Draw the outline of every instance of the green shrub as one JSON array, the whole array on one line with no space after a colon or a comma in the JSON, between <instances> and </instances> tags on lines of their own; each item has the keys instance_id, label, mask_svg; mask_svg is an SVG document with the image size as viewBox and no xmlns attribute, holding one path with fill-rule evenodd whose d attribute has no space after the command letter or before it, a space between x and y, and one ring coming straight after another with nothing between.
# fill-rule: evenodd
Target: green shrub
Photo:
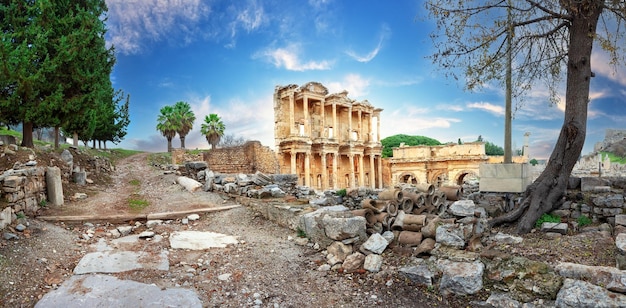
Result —
<instances>
[{"instance_id":1,"label":"green shrub","mask_svg":"<svg viewBox=\"0 0 626 308\"><path fill-rule=\"evenodd\" d=\"M541 227L541 226L544 222L559 223L561 222L561 218L559 216L551 214L544 213L536 222L535 225L537 228Z\"/></svg>"},{"instance_id":2,"label":"green shrub","mask_svg":"<svg viewBox=\"0 0 626 308\"><path fill-rule=\"evenodd\" d=\"M346 189L339 189L341 190L337 190L336 193L337 195L342 197L346 196L347 192L346 193Z\"/></svg>"},{"instance_id":3,"label":"green shrub","mask_svg":"<svg viewBox=\"0 0 626 308\"><path fill-rule=\"evenodd\" d=\"M581 227L588 225L589 225L593 222L592 221L589 217L585 215L582 215L577 218L577 220L578 226Z\"/></svg>"},{"instance_id":4,"label":"green shrub","mask_svg":"<svg viewBox=\"0 0 626 308\"><path fill-rule=\"evenodd\" d=\"M306 238L307 236L306 237L306 232L300 228L298 226L297 231L297 236L302 238Z\"/></svg>"}]
</instances>

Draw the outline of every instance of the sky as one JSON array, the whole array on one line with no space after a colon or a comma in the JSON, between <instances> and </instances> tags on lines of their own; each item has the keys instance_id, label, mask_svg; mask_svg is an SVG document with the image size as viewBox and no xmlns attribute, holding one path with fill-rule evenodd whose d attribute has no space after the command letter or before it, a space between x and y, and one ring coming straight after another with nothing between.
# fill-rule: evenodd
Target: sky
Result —
<instances>
[{"instance_id":1,"label":"sky","mask_svg":"<svg viewBox=\"0 0 626 308\"><path fill-rule=\"evenodd\" d=\"M368 100L374 107L382 108L380 138L401 134L426 136L444 142L473 142L479 137L500 146L504 146L504 90L497 87L488 87L480 93L465 92L462 84L448 78L426 57L435 52L428 35L433 29L433 22L417 17L425 15L422 1L399 0L391 2L370 0L352 1L326 0L312 1L251 0L231 1L184 0L105 0L109 8L107 42L115 47L117 61L111 77L114 87L130 95L130 123L125 139L114 147L159 152L167 151L167 140L155 129L160 108L181 101L189 102L196 116L193 129L186 137L186 149L205 149L210 147L200 129L205 116L217 112L226 126L225 134L257 141L275 149L273 98L275 87L293 84L302 85L310 81L321 82L332 93L347 91L350 98L359 101ZM626 67L610 67L604 54L593 53L592 68L596 75L591 84L587 137L582 155L592 152L595 143L603 140L607 128L626 129ZM550 156L563 122L564 101L550 105L545 88L538 86L529 93L512 117L512 148L523 148L524 132L529 132L529 154L531 158L544 159ZM180 147L178 135L173 141L173 147Z\"/></svg>"}]
</instances>

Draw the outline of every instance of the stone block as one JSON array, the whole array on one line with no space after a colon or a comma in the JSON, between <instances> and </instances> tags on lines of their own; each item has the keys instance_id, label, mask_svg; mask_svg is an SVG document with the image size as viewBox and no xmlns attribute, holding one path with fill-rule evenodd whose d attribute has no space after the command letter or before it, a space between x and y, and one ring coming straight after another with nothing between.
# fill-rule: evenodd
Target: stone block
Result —
<instances>
[{"instance_id":1,"label":"stone block","mask_svg":"<svg viewBox=\"0 0 626 308\"><path fill-rule=\"evenodd\" d=\"M563 234L567 234L568 229L568 225L565 223L560 223L544 222L541 226L541 231L544 232L551 232Z\"/></svg>"},{"instance_id":2,"label":"stone block","mask_svg":"<svg viewBox=\"0 0 626 308\"><path fill-rule=\"evenodd\" d=\"M624 214L618 214L620 215L615 215L615 226L626 226L626 215Z\"/></svg>"},{"instance_id":3,"label":"stone block","mask_svg":"<svg viewBox=\"0 0 626 308\"><path fill-rule=\"evenodd\" d=\"M64 204L62 183L61 174L60 168L56 167L48 167L46 170L46 180L47 192L48 196L47 198L49 203L54 206L59 206Z\"/></svg>"},{"instance_id":4,"label":"stone block","mask_svg":"<svg viewBox=\"0 0 626 308\"><path fill-rule=\"evenodd\" d=\"M529 170L528 164L516 164L480 164L479 169L480 181L479 186L479 190L485 192L523 192L532 181Z\"/></svg>"},{"instance_id":5,"label":"stone block","mask_svg":"<svg viewBox=\"0 0 626 308\"><path fill-rule=\"evenodd\" d=\"M441 259L437 261L438 268L442 271L442 275L439 287L440 293L445 296L452 294L457 295L465 295L474 294L480 291L483 285L483 279L484 265L481 261L469 262L457 262Z\"/></svg>"},{"instance_id":6,"label":"stone block","mask_svg":"<svg viewBox=\"0 0 626 308\"><path fill-rule=\"evenodd\" d=\"M379 272L382 266L383 258L381 255L375 254L371 254L366 256L364 262L364 266L363 264L364 269L370 272Z\"/></svg>"},{"instance_id":7,"label":"stone block","mask_svg":"<svg viewBox=\"0 0 626 308\"><path fill-rule=\"evenodd\" d=\"M430 270L428 266L424 264L420 264L416 266L403 267L399 269L399 273L407 277L412 281L417 283L417 284L429 287L433 286L433 281L436 276L434 272Z\"/></svg>"},{"instance_id":8,"label":"stone block","mask_svg":"<svg viewBox=\"0 0 626 308\"><path fill-rule=\"evenodd\" d=\"M585 281L570 279L568 278L564 280L563 285L557 295L555 303L556 307L626 307L626 295L608 291L608 290L604 288Z\"/></svg>"},{"instance_id":9,"label":"stone block","mask_svg":"<svg viewBox=\"0 0 626 308\"><path fill-rule=\"evenodd\" d=\"M369 237L365 243L363 243L362 248L368 252L369 252L377 254L381 254L387 247L389 243L383 236L377 233L374 233Z\"/></svg>"},{"instance_id":10,"label":"stone block","mask_svg":"<svg viewBox=\"0 0 626 308\"><path fill-rule=\"evenodd\" d=\"M449 212L456 216L462 216L466 217L469 216L473 216L475 211L476 211L476 207L473 200L459 200L454 202L453 202L448 209Z\"/></svg>"}]
</instances>

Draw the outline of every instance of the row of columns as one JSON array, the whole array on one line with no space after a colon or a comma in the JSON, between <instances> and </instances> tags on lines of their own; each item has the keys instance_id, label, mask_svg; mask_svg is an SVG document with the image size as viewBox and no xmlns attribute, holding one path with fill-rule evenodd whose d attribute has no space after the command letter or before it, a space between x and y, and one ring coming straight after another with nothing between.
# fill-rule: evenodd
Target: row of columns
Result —
<instances>
[{"instance_id":1,"label":"row of columns","mask_svg":"<svg viewBox=\"0 0 626 308\"><path fill-rule=\"evenodd\" d=\"M338 153L330 152L322 152L321 157L321 167L322 189L330 188L329 186L326 155L331 154L333 158L332 168L332 177L333 189L339 188L338 183ZM349 174L349 187L357 187L355 166L354 161L354 155L358 156L359 181L358 186L361 187L365 186L364 154L348 154L350 167ZM374 188L378 187L382 188L383 184L382 179L382 163L381 156L378 156L378 165L377 172L375 168L376 155L369 155L370 179L369 187ZM311 151L306 151L304 154L304 185L310 187L311 187ZM296 162L296 156L298 152L291 150L290 172L293 174L298 174Z\"/></svg>"},{"instance_id":2,"label":"row of columns","mask_svg":"<svg viewBox=\"0 0 626 308\"><path fill-rule=\"evenodd\" d=\"M293 91L289 96L289 108L290 130L290 135L294 135L298 133L296 132L295 109L295 94ZM311 128L309 118L310 116L308 106L309 97L305 94L303 98L304 129L305 136L311 136ZM333 133L334 135L340 133L338 129L337 110L337 106L335 102L332 103ZM352 124L352 105L347 107L348 123L348 140L351 140ZM363 114L361 109L357 110L359 122L359 138L363 138L364 134L363 129ZM321 98L320 102L321 106L320 110L322 121L322 127L325 127L325 99ZM379 134L380 128L380 121L377 119L377 132L375 140L369 140L379 142L380 140ZM372 114L368 113L371 122L372 117L379 119L378 114ZM366 132L367 134L371 133L372 128L370 125L370 132ZM328 135L323 137L329 137Z\"/></svg>"}]
</instances>

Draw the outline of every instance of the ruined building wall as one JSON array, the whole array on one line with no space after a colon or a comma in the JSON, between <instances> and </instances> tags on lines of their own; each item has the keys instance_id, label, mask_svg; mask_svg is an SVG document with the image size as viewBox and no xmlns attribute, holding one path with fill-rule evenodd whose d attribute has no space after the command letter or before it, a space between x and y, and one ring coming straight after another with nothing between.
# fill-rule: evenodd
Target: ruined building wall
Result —
<instances>
[{"instance_id":1,"label":"ruined building wall","mask_svg":"<svg viewBox=\"0 0 626 308\"><path fill-rule=\"evenodd\" d=\"M258 171L271 174L278 173L278 164L275 153L268 146L262 146L259 141L250 141L241 146L213 149L204 153L202 160L206 161L209 169L222 173L234 174L237 173L243 173L250 174Z\"/></svg>"},{"instance_id":2,"label":"ruined building wall","mask_svg":"<svg viewBox=\"0 0 626 308\"><path fill-rule=\"evenodd\" d=\"M460 145L456 144L451 144L435 146L402 146L393 149L393 157L387 159L389 166L389 170L390 185L394 185L398 183L429 183L437 185L455 185L460 183L468 175L477 176L479 173L479 164L487 162L488 158L485 153L484 143L480 142L473 142Z\"/></svg>"},{"instance_id":3,"label":"ruined building wall","mask_svg":"<svg viewBox=\"0 0 626 308\"><path fill-rule=\"evenodd\" d=\"M173 149L171 153L172 163L174 165L178 164L182 164L186 162L195 161L202 161L203 159L203 153L194 153L189 151L185 149Z\"/></svg>"}]
</instances>

